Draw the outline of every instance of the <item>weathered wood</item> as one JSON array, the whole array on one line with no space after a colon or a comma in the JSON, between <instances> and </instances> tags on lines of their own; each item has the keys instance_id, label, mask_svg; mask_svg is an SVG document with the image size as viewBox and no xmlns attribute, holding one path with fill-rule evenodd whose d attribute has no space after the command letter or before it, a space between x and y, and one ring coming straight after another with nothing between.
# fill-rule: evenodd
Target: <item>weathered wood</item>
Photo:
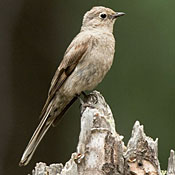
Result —
<instances>
[{"instance_id":1,"label":"weathered wood","mask_svg":"<svg viewBox=\"0 0 175 175\"><path fill-rule=\"evenodd\" d=\"M89 95L85 103L82 107L81 129L78 146L77 148L77 152L80 157L77 161L78 170L78 174L83 175L90 175L94 174L97 175L108 174L112 175L113 174L119 174L123 173L123 162L124 164L123 156L123 152L124 144L121 137L116 133L115 129L115 125L112 113L109 107L100 93L95 91Z\"/></svg>"},{"instance_id":2,"label":"weathered wood","mask_svg":"<svg viewBox=\"0 0 175 175\"><path fill-rule=\"evenodd\" d=\"M52 167L42 163L37 164L34 171L33 170L33 175L44 175L48 173L50 175L56 175L56 173L62 175L102 175L106 174L108 175L119 174L117 175L123 174L124 168L123 170L124 164L123 154L124 144L122 140L123 137L118 135L115 130L115 124L113 116L111 111L109 107L100 93L95 91L85 99L84 103L81 108L81 129L79 137L79 142L77 148L77 152L72 154L71 158L60 172L61 164L57 164L53 167L59 167L59 171L51 171Z\"/></svg>"},{"instance_id":3,"label":"weathered wood","mask_svg":"<svg viewBox=\"0 0 175 175\"><path fill-rule=\"evenodd\" d=\"M136 121L132 131L132 134L127 146L127 150L124 155L125 161L125 174L138 175L147 175L145 174L152 175L159 175L161 174L160 169L160 167L158 159L158 139L155 140L155 141L151 138L145 135L143 128L143 126L137 121Z\"/></svg>"},{"instance_id":4,"label":"weathered wood","mask_svg":"<svg viewBox=\"0 0 175 175\"><path fill-rule=\"evenodd\" d=\"M32 172L32 175L59 175L61 172L63 168L63 165L61 164L52 164L49 166L48 167L45 163L39 162L41 163L37 163L35 168Z\"/></svg>"},{"instance_id":5,"label":"weathered wood","mask_svg":"<svg viewBox=\"0 0 175 175\"><path fill-rule=\"evenodd\" d=\"M168 160L168 164L167 175L175 175L175 155L174 150L171 150L170 152L170 156Z\"/></svg>"},{"instance_id":6,"label":"weathered wood","mask_svg":"<svg viewBox=\"0 0 175 175\"><path fill-rule=\"evenodd\" d=\"M142 124L141 126L137 120L133 128L131 137L126 148L122 140L124 138L118 134L115 129L115 124L113 116L110 108L105 101L102 95L99 92L95 91L89 95L88 95L84 102L81 106L81 129L79 137L79 141L76 153L73 153L70 160L64 166L61 164L52 164L48 166L44 163L38 163L32 173L32 175L161 175L160 167L158 159L158 139L154 140L151 138L145 135ZM175 157L174 152L175 151L171 150L168 167L167 175L175 175Z\"/></svg>"}]
</instances>

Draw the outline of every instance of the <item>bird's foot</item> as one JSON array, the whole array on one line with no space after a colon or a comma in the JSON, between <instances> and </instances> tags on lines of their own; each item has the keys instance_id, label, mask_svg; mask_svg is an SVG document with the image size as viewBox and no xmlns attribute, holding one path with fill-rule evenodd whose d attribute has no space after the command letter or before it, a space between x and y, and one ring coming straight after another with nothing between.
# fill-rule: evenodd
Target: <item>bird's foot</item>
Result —
<instances>
[{"instance_id":1,"label":"bird's foot","mask_svg":"<svg viewBox=\"0 0 175 175\"><path fill-rule=\"evenodd\" d=\"M88 97L88 96L83 90L81 93L84 97L86 100Z\"/></svg>"},{"instance_id":2,"label":"bird's foot","mask_svg":"<svg viewBox=\"0 0 175 175\"><path fill-rule=\"evenodd\" d=\"M76 96L79 100L81 105L84 105L84 101L83 100L80 96L80 95L77 94Z\"/></svg>"},{"instance_id":3,"label":"bird's foot","mask_svg":"<svg viewBox=\"0 0 175 175\"><path fill-rule=\"evenodd\" d=\"M91 102L91 105L90 103L86 103L88 99L90 96L88 95L83 91L81 94L84 96L84 99L81 98L80 95L76 95L80 102L81 113L85 112L84 111L87 107L91 108L95 108L95 104L94 106ZM95 97L94 95L93 102Z\"/></svg>"},{"instance_id":4,"label":"bird's foot","mask_svg":"<svg viewBox=\"0 0 175 175\"><path fill-rule=\"evenodd\" d=\"M84 105L88 97L88 95L83 91L82 90L81 94L77 94L76 96L79 100L81 105ZM83 99L79 96L82 94L84 98Z\"/></svg>"}]
</instances>

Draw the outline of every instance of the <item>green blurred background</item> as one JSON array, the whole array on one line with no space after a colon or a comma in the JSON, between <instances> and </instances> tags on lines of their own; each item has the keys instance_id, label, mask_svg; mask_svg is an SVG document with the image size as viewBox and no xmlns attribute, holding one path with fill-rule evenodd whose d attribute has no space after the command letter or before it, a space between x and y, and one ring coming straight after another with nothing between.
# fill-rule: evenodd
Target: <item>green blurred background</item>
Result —
<instances>
[{"instance_id":1,"label":"green blurred background","mask_svg":"<svg viewBox=\"0 0 175 175\"><path fill-rule=\"evenodd\" d=\"M134 123L137 119L144 125L146 134L154 138L159 138L159 157L162 169L166 169L169 152L171 148L175 149L175 68L175 50L174 46L175 38L175 0L91 0L87 1L77 0L67 0L63 1L59 0L18 0L14 1L10 0L0 0L0 73L1 77L0 94L1 119L0 136L1 140L0 145L0 174L5 175L14 174L14 175L31 173L36 162L42 161L47 163L60 162L65 163L70 157L71 153L75 151L78 138L80 125L79 102L73 105L59 126L55 128L51 128L38 148L30 164L26 167L19 168L18 163L25 147L38 123L38 117L46 98L51 79L67 47L75 35L79 32L82 20L83 14L93 6L102 5L116 10L125 12L127 15L117 20L114 30L114 34L117 41L115 59L111 70L100 85L96 89L100 91L104 96L111 108L115 117L117 130L124 138L126 144L128 140Z\"/></svg>"}]
</instances>

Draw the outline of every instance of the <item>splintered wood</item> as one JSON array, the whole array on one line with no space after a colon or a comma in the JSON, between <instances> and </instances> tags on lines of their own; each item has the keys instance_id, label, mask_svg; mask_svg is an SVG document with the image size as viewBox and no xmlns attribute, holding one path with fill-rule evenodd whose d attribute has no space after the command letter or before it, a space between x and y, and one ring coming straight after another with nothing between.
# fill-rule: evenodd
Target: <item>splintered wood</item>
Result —
<instances>
[{"instance_id":1,"label":"splintered wood","mask_svg":"<svg viewBox=\"0 0 175 175\"><path fill-rule=\"evenodd\" d=\"M106 102L103 96L97 91L93 91L85 100L81 107L81 129L79 137L79 141L76 153L73 153L70 160L64 166L61 164L52 164L48 166L44 163L38 163L32 173L32 175L161 175L161 172L158 157L158 139L154 140L151 138L145 135L143 128L138 121L136 121L133 128L131 137L126 147L122 140L123 136L121 136L116 132L115 127L115 122L110 108ZM171 150L170 155L168 166L167 175L175 175L175 157L174 152L175 151Z\"/></svg>"},{"instance_id":2,"label":"splintered wood","mask_svg":"<svg viewBox=\"0 0 175 175\"><path fill-rule=\"evenodd\" d=\"M158 145L158 139L155 140L155 141L151 138L145 135L143 128L137 120L133 128L131 137L129 141L127 146L127 150L124 154L125 162L125 174L145 175L156 175L161 174L160 169L158 158L158 149L157 151Z\"/></svg>"}]
</instances>

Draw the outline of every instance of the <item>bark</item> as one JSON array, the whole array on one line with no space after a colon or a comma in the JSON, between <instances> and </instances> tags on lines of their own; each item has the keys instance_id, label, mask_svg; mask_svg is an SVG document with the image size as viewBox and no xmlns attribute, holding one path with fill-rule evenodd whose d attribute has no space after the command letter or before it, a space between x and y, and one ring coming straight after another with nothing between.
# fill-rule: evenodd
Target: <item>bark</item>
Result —
<instances>
[{"instance_id":1,"label":"bark","mask_svg":"<svg viewBox=\"0 0 175 175\"><path fill-rule=\"evenodd\" d=\"M142 124L141 126L137 120L133 128L131 137L126 148L122 140L123 136L121 136L116 132L115 127L115 122L110 108L106 102L103 96L98 92L94 91L85 99L84 104L81 105L81 129L79 137L79 142L77 147L77 151L73 153L69 161L64 166L61 164L52 164L48 166L44 163L38 163L32 173L32 175L99 175L157 175L161 175L160 167L158 157L158 139L154 140L151 138L145 135ZM167 174L170 175L175 175L175 157L174 152L175 151L171 150L168 167Z\"/></svg>"}]
</instances>

